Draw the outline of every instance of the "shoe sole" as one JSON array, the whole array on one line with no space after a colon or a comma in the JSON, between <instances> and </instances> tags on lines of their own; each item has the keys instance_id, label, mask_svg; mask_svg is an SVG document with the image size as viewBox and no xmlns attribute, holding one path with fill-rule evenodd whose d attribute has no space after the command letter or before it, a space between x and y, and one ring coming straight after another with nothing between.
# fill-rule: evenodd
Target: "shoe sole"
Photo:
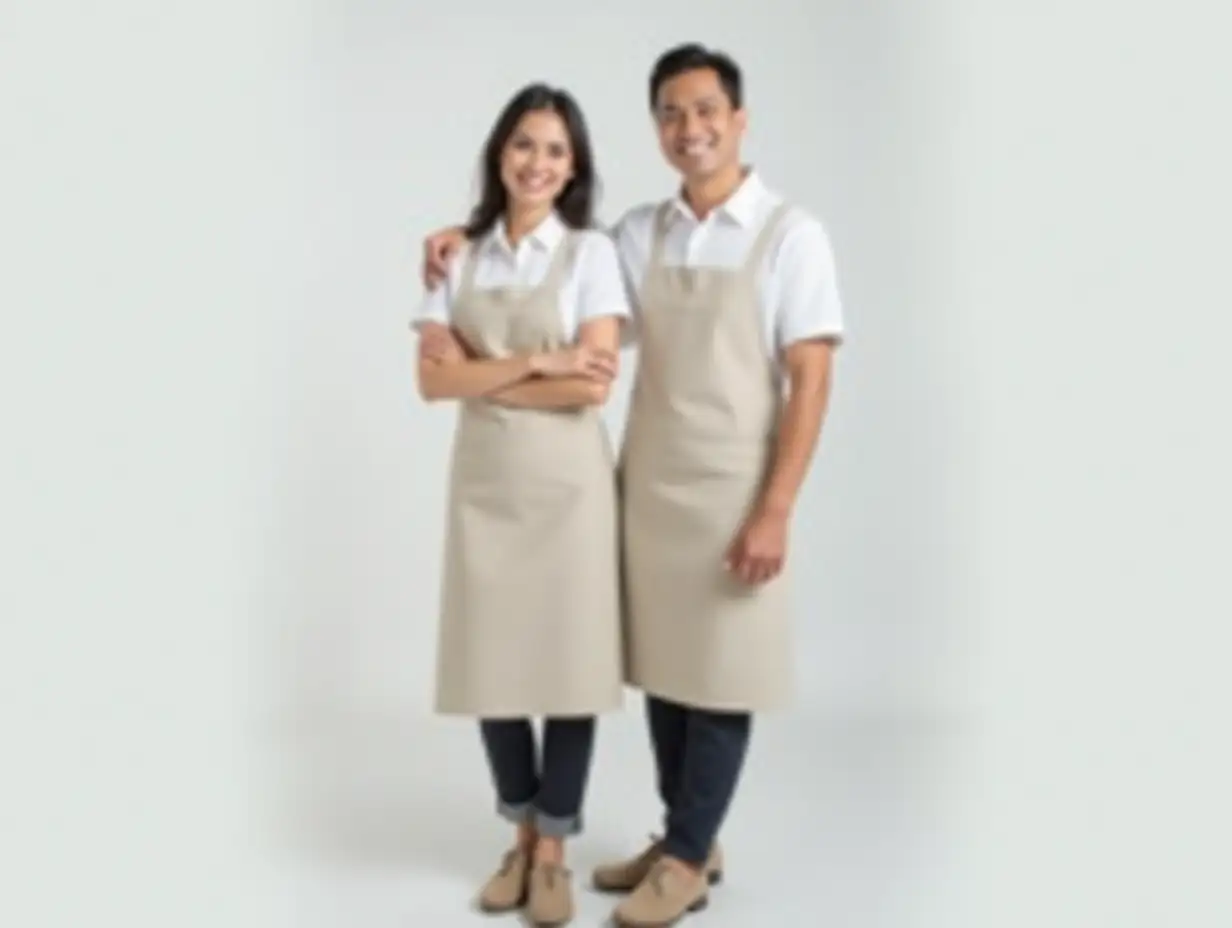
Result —
<instances>
[{"instance_id":1,"label":"shoe sole","mask_svg":"<svg viewBox=\"0 0 1232 928\"><path fill-rule=\"evenodd\" d=\"M563 917L548 919L537 919L529 912L529 897L523 913L526 923L534 928L561 928L572 921L576 913L571 913Z\"/></svg>"},{"instance_id":2,"label":"shoe sole","mask_svg":"<svg viewBox=\"0 0 1232 928\"><path fill-rule=\"evenodd\" d=\"M595 891L606 894L626 894L632 892L638 884L634 884L630 886L606 886L592 881L592 887ZM723 883L724 879L724 873L720 870L707 872L706 879L709 886L714 887Z\"/></svg>"},{"instance_id":3,"label":"shoe sole","mask_svg":"<svg viewBox=\"0 0 1232 928\"><path fill-rule=\"evenodd\" d=\"M688 915L706 909L709 903L708 896L703 896L690 905L677 917L665 922L641 922L621 919L617 916L613 916L613 924L618 928L671 928Z\"/></svg>"},{"instance_id":4,"label":"shoe sole","mask_svg":"<svg viewBox=\"0 0 1232 928\"><path fill-rule=\"evenodd\" d=\"M529 893L524 893L521 899L508 905L493 905L480 900L476 902L476 906L479 912L486 915L501 915L506 914L524 909L529 900Z\"/></svg>"}]
</instances>

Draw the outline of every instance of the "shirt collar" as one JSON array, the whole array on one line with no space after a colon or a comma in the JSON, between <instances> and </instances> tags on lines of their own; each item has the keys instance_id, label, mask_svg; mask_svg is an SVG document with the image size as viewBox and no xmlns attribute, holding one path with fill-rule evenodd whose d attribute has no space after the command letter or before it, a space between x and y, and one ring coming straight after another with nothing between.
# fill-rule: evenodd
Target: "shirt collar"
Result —
<instances>
[{"instance_id":1,"label":"shirt collar","mask_svg":"<svg viewBox=\"0 0 1232 928\"><path fill-rule=\"evenodd\" d=\"M563 222L554 210L522 239L531 243L534 247L547 252L552 252L563 238L566 230ZM514 255L516 250L509 243L505 218L501 217L486 238L484 244L486 248L503 252L509 255Z\"/></svg>"},{"instance_id":2,"label":"shirt collar","mask_svg":"<svg viewBox=\"0 0 1232 928\"><path fill-rule=\"evenodd\" d=\"M753 167L749 166L745 170L744 179L726 201L718 206L715 211L720 217L743 227L751 225L756 218L758 205L767 192L765 185ZM685 200L682 189L673 199L674 213L697 223L697 218Z\"/></svg>"}]
</instances>

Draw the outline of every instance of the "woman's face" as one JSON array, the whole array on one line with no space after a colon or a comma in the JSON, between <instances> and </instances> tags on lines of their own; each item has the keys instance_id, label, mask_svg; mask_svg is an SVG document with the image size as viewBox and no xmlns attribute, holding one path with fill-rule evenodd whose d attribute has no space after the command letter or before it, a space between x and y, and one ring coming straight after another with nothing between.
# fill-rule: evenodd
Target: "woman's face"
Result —
<instances>
[{"instance_id":1,"label":"woman's face","mask_svg":"<svg viewBox=\"0 0 1232 928\"><path fill-rule=\"evenodd\" d=\"M554 203L573 175L573 154L565 123L559 115L549 110L537 110L526 113L521 119L504 147L501 160L501 178L512 205L524 208L533 208Z\"/></svg>"}]
</instances>

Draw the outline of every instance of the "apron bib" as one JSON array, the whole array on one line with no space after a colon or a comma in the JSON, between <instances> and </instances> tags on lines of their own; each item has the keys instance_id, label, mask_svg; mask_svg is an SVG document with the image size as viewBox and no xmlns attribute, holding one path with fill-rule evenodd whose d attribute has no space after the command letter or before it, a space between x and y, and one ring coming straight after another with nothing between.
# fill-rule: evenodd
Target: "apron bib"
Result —
<instances>
[{"instance_id":1,"label":"apron bib","mask_svg":"<svg viewBox=\"0 0 1232 928\"><path fill-rule=\"evenodd\" d=\"M639 360L622 458L623 569L626 595L626 680L644 691L685 705L722 711L754 711L781 707L793 696L793 660L787 598L788 571L760 586L746 586L725 569L724 554L759 496L771 462L783 392L763 334L757 281L768 247L788 208L780 205L765 224L741 267L734 269L663 266L668 204L656 213L650 260L640 299Z\"/></svg>"},{"instance_id":2,"label":"apron bib","mask_svg":"<svg viewBox=\"0 0 1232 928\"><path fill-rule=\"evenodd\" d=\"M452 455L437 667L436 710L441 713L491 718L543 715L588 715L619 708L622 702L617 519L613 453L597 406L571 410L511 409L480 399L461 402ZM480 357L504 357L566 346L558 301L577 243L571 234L562 241L540 286L477 290L474 286L475 248L466 256L452 323Z\"/></svg>"}]
</instances>

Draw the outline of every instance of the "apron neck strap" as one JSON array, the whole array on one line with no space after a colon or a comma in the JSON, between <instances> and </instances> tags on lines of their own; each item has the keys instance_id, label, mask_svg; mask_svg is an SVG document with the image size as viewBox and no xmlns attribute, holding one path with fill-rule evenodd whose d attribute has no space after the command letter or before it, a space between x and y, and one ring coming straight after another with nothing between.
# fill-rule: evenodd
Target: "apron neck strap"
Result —
<instances>
[{"instance_id":1,"label":"apron neck strap","mask_svg":"<svg viewBox=\"0 0 1232 928\"><path fill-rule=\"evenodd\" d=\"M576 236L573 230L567 230L554 252L551 263L541 283L535 289L545 289L558 290L562 287L571 263L572 254L575 249ZM481 249L486 246L486 239L480 239L467 247L459 282L457 296L468 295L473 288Z\"/></svg>"},{"instance_id":2,"label":"apron neck strap","mask_svg":"<svg viewBox=\"0 0 1232 928\"><path fill-rule=\"evenodd\" d=\"M457 296L468 294L473 289L480 250L486 246L486 237L470 243L467 247L460 278Z\"/></svg>"},{"instance_id":3,"label":"apron neck strap","mask_svg":"<svg viewBox=\"0 0 1232 928\"><path fill-rule=\"evenodd\" d=\"M764 223L747 256L744 270L748 274L757 276L775 235L791 208L788 203L782 202L774 209Z\"/></svg>"},{"instance_id":4,"label":"apron neck strap","mask_svg":"<svg viewBox=\"0 0 1232 928\"><path fill-rule=\"evenodd\" d=\"M778 230L791 208L790 204L784 202L777 205L763 225L748 254L744 268L746 272L756 274L762 263ZM661 204L656 211L653 222L652 240L648 265L652 269L657 269L662 265L668 222L673 204L669 201Z\"/></svg>"},{"instance_id":5,"label":"apron neck strap","mask_svg":"<svg viewBox=\"0 0 1232 928\"><path fill-rule=\"evenodd\" d=\"M668 221L673 204L669 201L664 201L657 209L653 217L652 238L648 265L649 269L657 270L662 265L664 252Z\"/></svg>"},{"instance_id":6,"label":"apron neck strap","mask_svg":"<svg viewBox=\"0 0 1232 928\"><path fill-rule=\"evenodd\" d=\"M558 291L564 284L569 269L572 263L572 257L577 239L575 231L571 229L567 229L557 247L539 289Z\"/></svg>"}]
</instances>

